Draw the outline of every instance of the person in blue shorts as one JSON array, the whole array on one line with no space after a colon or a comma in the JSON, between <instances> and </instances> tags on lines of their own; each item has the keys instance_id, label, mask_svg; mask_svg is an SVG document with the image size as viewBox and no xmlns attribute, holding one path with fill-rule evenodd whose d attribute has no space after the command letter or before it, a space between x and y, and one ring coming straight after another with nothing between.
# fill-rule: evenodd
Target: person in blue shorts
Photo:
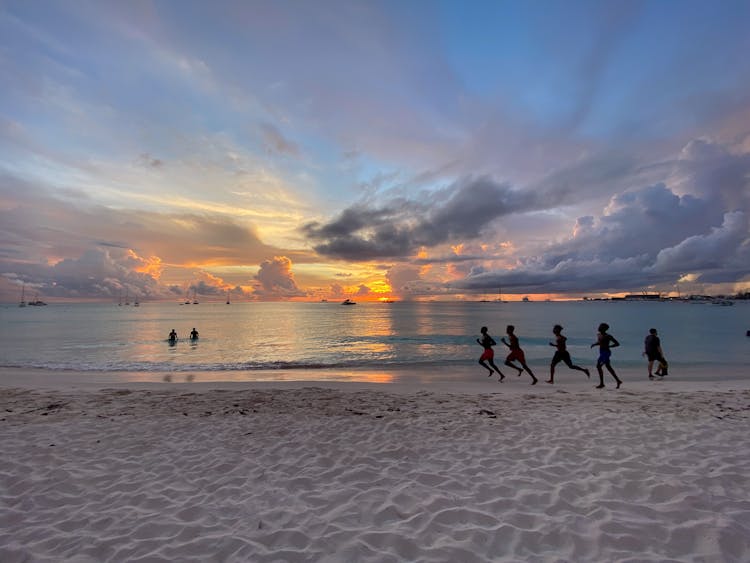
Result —
<instances>
[{"instance_id":1,"label":"person in blue shorts","mask_svg":"<svg viewBox=\"0 0 750 563\"><path fill-rule=\"evenodd\" d=\"M599 374L600 384L595 388L600 389L605 387L604 383L602 366L605 366L617 383L616 388L620 388L622 381L619 379L611 365L610 359L611 357L611 348L619 346L619 342L611 335L607 332L610 327L607 323L601 323L598 328L597 342L591 344L591 348L598 345L599 347L599 355L596 366Z\"/></svg>"}]
</instances>

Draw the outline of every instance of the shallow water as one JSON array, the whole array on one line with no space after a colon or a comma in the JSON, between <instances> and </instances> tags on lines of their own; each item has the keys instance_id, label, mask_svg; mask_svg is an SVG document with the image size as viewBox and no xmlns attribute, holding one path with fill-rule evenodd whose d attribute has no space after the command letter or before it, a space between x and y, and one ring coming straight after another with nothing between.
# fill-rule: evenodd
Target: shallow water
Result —
<instances>
[{"instance_id":1,"label":"shallow water","mask_svg":"<svg viewBox=\"0 0 750 563\"><path fill-rule=\"evenodd\" d=\"M210 371L299 370L315 380L315 369L407 369L458 368L474 365L482 349L475 343L483 324L498 343L507 324L514 324L531 367L546 368L553 353L551 327L556 323L562 324L574 362L590 366L595 362L597 351L591 348L599 322L606 322L622 346L614 350L612 365L626 367L643 366L642 342L650 327L658 328L665 354L673 370L683 366L715 366L717 372L750 366L750 339L745 335L750 326L750 303L738 302L732 308L707 304L616 302L550 302L362 303L345 308L337 303L202 303L198 306L169 303L144 303L139 307L104 304L52 304L46 307L0 306L0 367L10 367L110 371ZM174 346L165 340L173 327L181 338ZM194 326L201 334L197 343L186 338ZM502 343L495 350L500 358L506 353Z\"/></svg>"}]
</instances>

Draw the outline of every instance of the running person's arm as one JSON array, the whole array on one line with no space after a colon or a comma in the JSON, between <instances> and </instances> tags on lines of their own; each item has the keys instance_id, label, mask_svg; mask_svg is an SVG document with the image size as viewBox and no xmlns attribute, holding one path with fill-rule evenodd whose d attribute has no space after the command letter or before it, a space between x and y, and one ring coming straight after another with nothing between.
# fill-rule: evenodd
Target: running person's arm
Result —
<instances>
[{"instance_id":1,"label":"running person's arm","mask_svg":"<svg viewBox=\"0 0 750 563\"><path fill-rule=\"evenodd\" d=\"M618 341L611 335L609 335L609 339L611 343L611 347L617 347L620 345Z\"/></svg>"}]
</instances>

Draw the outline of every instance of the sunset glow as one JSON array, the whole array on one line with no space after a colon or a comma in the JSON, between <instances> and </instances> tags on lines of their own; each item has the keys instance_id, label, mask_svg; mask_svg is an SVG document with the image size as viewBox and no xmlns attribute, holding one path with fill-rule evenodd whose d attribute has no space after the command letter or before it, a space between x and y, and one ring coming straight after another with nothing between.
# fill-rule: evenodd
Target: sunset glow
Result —
<instances>
[{"instance_id":1,"label":"sunset glow","mask_svg":"<svg viewBox=\"0 0 750 563\"><path fill-rule=\"evenodd\" d=\"M750 5L742 2L567 3L436 2L432 3L88 2L4 2L0 9L0 301L18 301L22 288L51 300L115 300L125 291L144 300L179 300L192 291L206 300L279 301L493 300L501 290L504 299L560 300L648 291L666 294L732 293L750 288L750 37Z\"/></svg>"}]
</instances>

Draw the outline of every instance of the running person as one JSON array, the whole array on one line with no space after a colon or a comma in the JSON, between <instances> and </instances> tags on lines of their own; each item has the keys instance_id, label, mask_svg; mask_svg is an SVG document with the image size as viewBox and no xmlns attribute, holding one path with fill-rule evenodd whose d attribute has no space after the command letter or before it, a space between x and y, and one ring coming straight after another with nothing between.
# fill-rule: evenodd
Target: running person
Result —
<instances>
[{"instance_id":1,"label":"running person","mask_svg":"<svg viewBox=\"0 0 750 563\"><path fill-rule=\"evenodd\" d=\"M557 348L550 365L550 379L545 382L553 384L554 380L555 366L561 362L565 363L570 369L582 371L590 378L590 373L588 369L573 364L569 353L566 347L566 342L567 338L561 334L563 327L557 323L553 328L553 333L555 336L555 342L550 342L549 345Z\"/></svg>"},{"instance_id":2,"label":"running person","mask_svg":"<svg viewBox=\"0 0 750 563\"><path fill-rule=\"evenodd\" d=\"M591 348L598 345L599 347L599 355L596 366L599 374L600 384L595 388L600 389L605 387L603 380L603 373L602 366L605 366L617 383L616 388L620 388L622 382L617 376L610 363L611 353L611 348L619 346L619 342L611 335L607 333L609 326L607 323L601 323L598 328L597 342L591 344Z\"/></svg>"},{"instance_id":3,"label":"running person","mask_svg":"<svg viewBox=\"0 0 750 563\"><path fill-rule=\"evenodd\" d=\"M477 338L477 342L485 349L478 362L478 363L489 370L488 377L492 376L493 370L497 372L500 377L499 381L503 380L505 376L495 364L494 361L494 351L492 347L497 344L494 340L488 333L488 328L483 326L480 330L482 336L481 340ZM489 363L489 367L485 362L485 361Z\"/></svg>"},{"instance_id":4,"label":"running person","mask_svg":"<svg viewBox=\"0 0 750 563\"><path fill-rule=\"evenodd\" d=\"M514 325L507 325L506 332L509 339L509 343L504 337L500 340L511 350L506 359L504 364L517 370L519 377L525 369L532 378L532 385L536 384L538 380L526 363L525 359L525 355L519 344L519 339L514 333ZM522 369L516 366L512 361L518 361L524 369Z\"/></svg>"}]
</instances>

